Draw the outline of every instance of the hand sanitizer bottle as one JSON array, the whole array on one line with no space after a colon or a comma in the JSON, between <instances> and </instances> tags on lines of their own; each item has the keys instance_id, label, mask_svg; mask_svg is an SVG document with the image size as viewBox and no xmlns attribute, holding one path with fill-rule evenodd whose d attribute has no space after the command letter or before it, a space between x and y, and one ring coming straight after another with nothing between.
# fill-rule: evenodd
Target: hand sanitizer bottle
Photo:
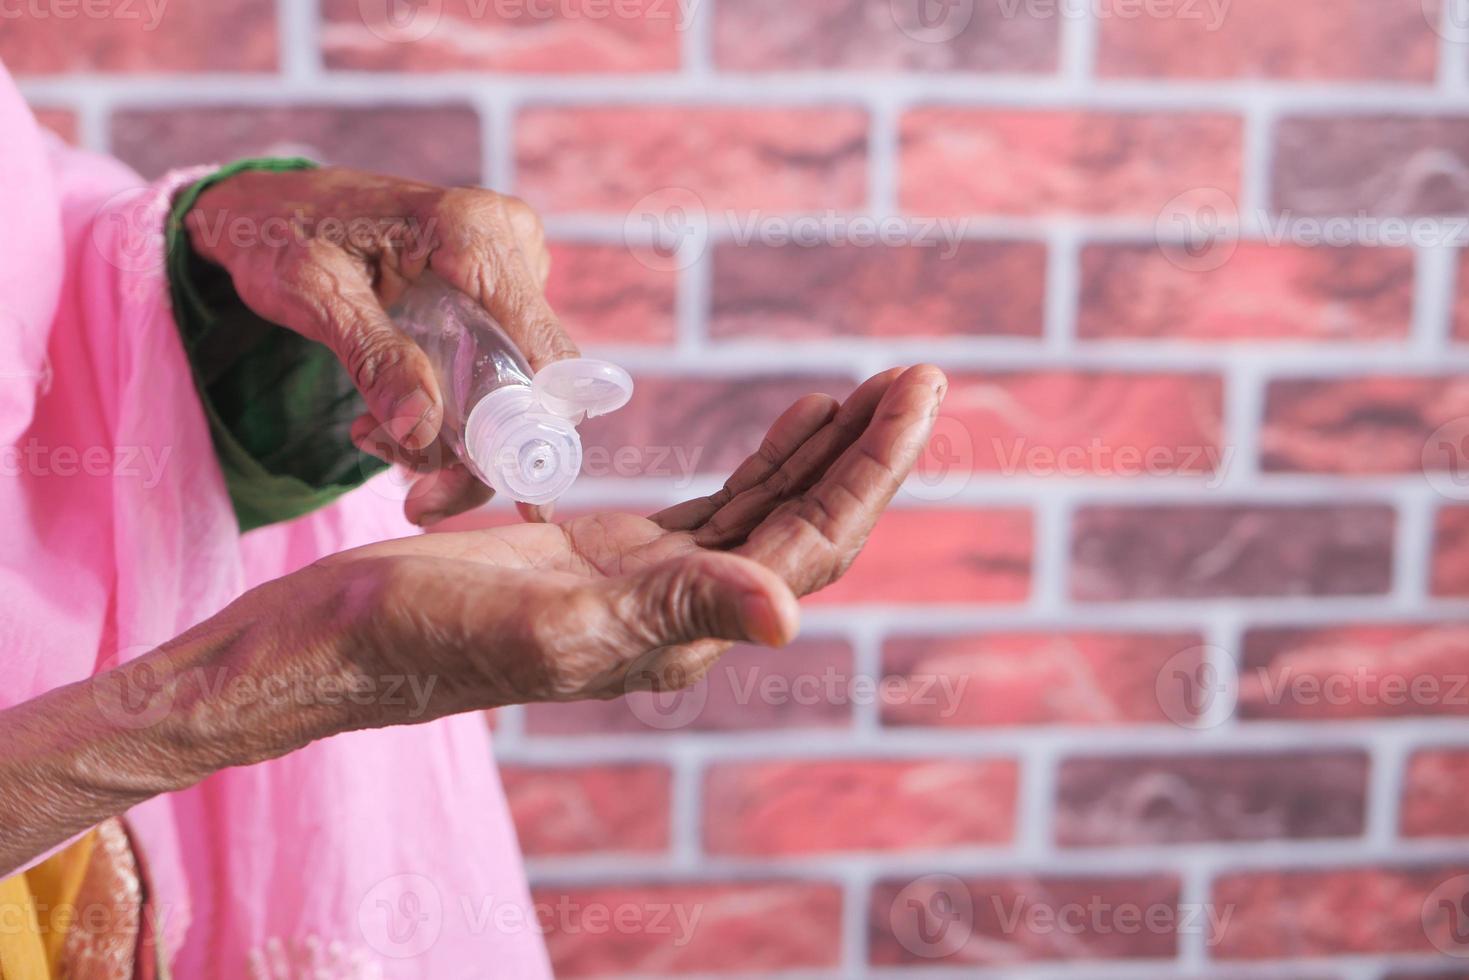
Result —
<instances>
[{"instance_id":1,"label":"hand sanitizer bottle","mask_svg":"<svg viewBox=\"0 0 1469 980\"><path fill-rule=\"evenodd\" d=\"M528 504L547 504L561 497L577 478L582 464L582 448L577 426L584 418L607 414L627 404L634 386L627 372L608 362L577 358L555 362L533 375L521 352L482 306L432 273L424 273L389 312L396 325L424 349L436 371L445 404L441 437L472 473L500 494Z\"/></svg>"}]
</instances>

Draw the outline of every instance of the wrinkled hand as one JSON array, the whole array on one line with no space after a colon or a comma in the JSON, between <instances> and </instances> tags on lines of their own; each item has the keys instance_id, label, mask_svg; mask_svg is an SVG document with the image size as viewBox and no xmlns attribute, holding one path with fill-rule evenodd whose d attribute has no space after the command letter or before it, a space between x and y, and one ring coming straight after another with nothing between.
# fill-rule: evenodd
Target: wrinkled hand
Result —
<instances>
[{"instance_id":1,"label":"wrinkled hand","mask_svg":"<svg viewBox=\"0 0 1469 980\"><path fill-rule=\"evenodd\" d=\"M490 494L437 439L443 415L441 392L427 357L414 342L397 330L385 312L426 269L478 300L496 318L535 369L577 353L543 295L551 263L538 217L524 202L486 190L442 187L339 168L285 172L242 172L206 190L185 221L195 252L227 270L241 299L258 315L330 347L346 367L370 409L353 427L353 438L363 449L385 456L374 435L385 431L411 459L432 461L409 496L408 517L416 522L461 512L485 502Z\"/></svg>"},{"instance_id":2,"label":"wrinkled hand","mask_svg":"<svg viewBox=\"0 0 1469 980\"><path fill-rule=\"evenodd\" d=\"M765 441L717 494L683 503L648 519L619 513L579 518L560 524L525 524L480 531L427 535L378 544L343 553L249 593L205 627L215 633L272 633L233 656L236 669L292 675L430 676L438 681L426 716L405 717L399 708L362 705L318 727L314 737L349 728L376 727L515 703L611 698L636 690L680 689L700 679L733 641L782 646L798 632L798 597L821 589L843 575L926 444L947 383L935 367L887 371L865 382L841 407L827 395L799 399L772 427ZM295 748L256 730L231 740L255 745L246 762Z\"/></svg>"}]
</instances>

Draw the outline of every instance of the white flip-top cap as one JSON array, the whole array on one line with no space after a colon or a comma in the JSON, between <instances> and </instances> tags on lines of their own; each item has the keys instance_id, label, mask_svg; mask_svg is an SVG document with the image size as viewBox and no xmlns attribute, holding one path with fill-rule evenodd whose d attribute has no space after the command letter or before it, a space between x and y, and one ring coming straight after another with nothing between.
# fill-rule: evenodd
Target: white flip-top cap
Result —
<instances>
[{"instance_id":1,"label":"white flip-top cap","mask_svg":"<svg viewBox=\"0 0 1469 980\"><path fill-rule=\"evenodd\" d=\"M531 386L539 407L552 414L573 420L604 415L622 408L632 397L634 386L630 375L620 367L605 361L581 358L574 358L551 363L535 374Z\"/></svg>"}]
</instances>

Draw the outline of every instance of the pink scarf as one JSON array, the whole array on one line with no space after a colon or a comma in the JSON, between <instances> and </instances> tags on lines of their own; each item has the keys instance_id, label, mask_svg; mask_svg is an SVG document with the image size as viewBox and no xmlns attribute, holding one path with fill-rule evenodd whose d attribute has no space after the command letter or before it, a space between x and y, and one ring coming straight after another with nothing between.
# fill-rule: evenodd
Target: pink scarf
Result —
<instances>
[{"instance_id":1,"label":"pink scarf","mask_svg":"<svg viewBox=\"0 0 1469 980\"><path fill-rule=\"evenodd\" d=\"M383 478L318 514L240 538L167 301L161 223L170 195L200 173L175 173L150 186L116 162L72 150L44 136L0 65L0 226L13 232L0 237L0 580L0 708L138 656L219 610L245 589L344 548L413 532L400 516L401 498ZM152 800L127 814L153 878L161 932L176 976L191 978L545 977L550 974L482 717L470 715L422 726L341 735L269 764L220 772L189 791Z\"/></svg>"}]
</instances>

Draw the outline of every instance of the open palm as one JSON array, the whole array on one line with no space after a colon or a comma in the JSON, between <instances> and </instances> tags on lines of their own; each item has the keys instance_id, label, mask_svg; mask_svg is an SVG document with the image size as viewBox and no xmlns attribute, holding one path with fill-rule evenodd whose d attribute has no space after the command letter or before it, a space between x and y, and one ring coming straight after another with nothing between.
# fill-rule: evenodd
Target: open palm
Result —
<instances>
[{"instance_id":1,"label":"open palm","mask_svg":"<svg viewBox=\"0 0 1469 980\"><path fill-rule=\"evenodd\" d=\"M494 703L615 697L633 690L680 688L701 678L733 640L779 645L794 636L798 615L795 599L831 584L846 570L925 446L947 384L937 367L888 370L864 383L842 404L823 394L801 398L775 422L758 451L741 465L718 493L680 504L650 517L613 513L581 517L558 524L524 524L477 531L433 534L373 545L327 559L321 565L352 577L366 573L376 582L367 623L357 634L379 650L410 650L421 669L425 658L445 664L472 664L474 679L489 684L469 700Z\"/></svg>"}]
</instances>

